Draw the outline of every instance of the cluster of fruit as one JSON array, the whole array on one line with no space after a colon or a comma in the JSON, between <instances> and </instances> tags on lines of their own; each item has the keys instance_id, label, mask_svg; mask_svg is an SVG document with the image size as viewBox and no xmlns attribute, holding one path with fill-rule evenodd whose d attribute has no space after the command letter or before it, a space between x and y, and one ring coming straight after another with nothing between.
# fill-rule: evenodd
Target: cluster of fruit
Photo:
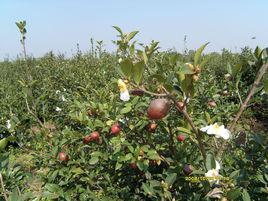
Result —
<instances>
[{"instance_id":1,"label":"cluster of fruit","mask_svg":"<svg viewBox=\"0 0 268 201\"><path fill-rule=\"evenodd\" d=\"M147 111L147 115L150 120L153 120L152 122L148 124L147 129L148 133L153 133L155 132L157 128L157 124L154 120L159 120L167 116L168 113L170 109L170 105L171 105L169 100L164 98L159 98L151 101ZM91 142L96 142L100 144L102 143L102 140L98 131L94 131L87 135L83 138L83 144L88 144ZM120 133L121 129L120 124L116 123L111 126L110 131L110 135L112 136L116 136ZM60 161L63 162L68 162L69 160L69 156L64 152L59 152L58 156ZM177 141L181 142L185 140L185 136L181 134L177 136ZM133 169L137 169L136 164L137 163L131 163L130 165ZM88 113L89 117L93 115L93 113L91 109ZM144 154L141 149L140 155ZM156 163L156 161L151 161L151 163Z\"/></svg>"}]
</instances>

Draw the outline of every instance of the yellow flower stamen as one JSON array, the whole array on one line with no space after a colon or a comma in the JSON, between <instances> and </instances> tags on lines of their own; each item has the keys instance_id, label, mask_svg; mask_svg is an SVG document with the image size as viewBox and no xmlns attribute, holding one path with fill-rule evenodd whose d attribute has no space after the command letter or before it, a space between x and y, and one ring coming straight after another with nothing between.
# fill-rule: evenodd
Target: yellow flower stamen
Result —
<instances>
[{"instance_id":1,"label":"yellow flower stamen","mask_svg":"<svg viewBox=\"0 0 268 201\"><path fill-rule=\"evenodd\" d=\"M127 90L127 86L126 85L121 78L120 80L119 78L118 83L118 87L121 93L122 92L123 92Z\"/></svg>"}]
</instances>

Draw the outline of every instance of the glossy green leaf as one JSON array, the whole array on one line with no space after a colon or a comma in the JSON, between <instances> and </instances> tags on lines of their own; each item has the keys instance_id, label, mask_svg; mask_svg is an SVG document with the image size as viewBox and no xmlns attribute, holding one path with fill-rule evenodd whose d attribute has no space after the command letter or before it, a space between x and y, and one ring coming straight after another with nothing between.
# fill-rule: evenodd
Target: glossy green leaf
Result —
<instances>
[{"instance_id":1,"label":"glossy green leaf","mask_svg":"<svg viewBox=\"0 0 268 201\"><path fill-rule=\"evenodd\" d=\"M196 52L194 58L194 66L198 65L200 60L201 55L204 49L209 43L209 42L205 44L200 47Z\"/></svg>"},{"instance_id":2,"label":"glossy green leaf","mask_svg":"<svg viewBox=\"0 0 268 201\"><path fill-rule=\"evenodd\" d=\"M133 78L135 82L135 83L139 85L142 79L143 74L144 72L145 66L144 61L140 61L136 63L135 63L133 67Z\"/></svg>"},{"instance_id":3,"label":"glossy green leaf","mask_svg":"<svg viewBox=\"0 0 268 201\"><path fill-rule=\"evenodd\" d=\"M122 71L125 76L129 78L130 77L131 77L133 70L133 65L131 61L129 60L131 59L126 58L128 59L123 60L120 64L121 71Z\"/></svg>"}]
</instances>

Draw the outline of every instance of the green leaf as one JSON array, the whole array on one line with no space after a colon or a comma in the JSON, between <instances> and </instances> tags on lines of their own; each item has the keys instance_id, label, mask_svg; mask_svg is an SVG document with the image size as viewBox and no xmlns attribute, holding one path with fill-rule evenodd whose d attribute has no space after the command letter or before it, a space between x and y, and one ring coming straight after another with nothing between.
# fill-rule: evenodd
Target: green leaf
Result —
<instances>
[{"instance_id":1,"label":"green leaf","mask_svg":"<svg viewBox=\"0 0 268 201\"><path fill-rule=\"evenodd\" d=\"M242 196L243 201L250 201L250 199L251 201L250 196L246 189L243 189Z\"/></svg>"},{"instance_id":2,"label":"green leaf","mask_svg":"<svg viewBox=\"0 0 268 201\"><path fill-rule=\"evenodd\" d=\"M149 185L150 184L142 183L142 188L146 194L151 195L155 194L154 193L153 187L152 189Z\"/></svg>"},{"instance_id":3,"label":"green leaf","mask_svg":"<svg viewBox=\"0 0 268 201\"><path fill-rule=\"evenodd\" d=\"M123 60L120 64L120 66L121 70L126 77L130 78L132 74L133 70L133 65L130 59L126 58L128 59Z\"/></svg>"},{"instance_id":4,"label":"green leaf","mask_svg":"<svg viewBox=\"0 0 268 201\"><path fill-rule=\"evenodd\" d=\"M144 61L140 61L136 63L135 63L133 67L133 76L135 83L139 85L139 83L140 83L144 72L145 66Z\"/></svg>"},{"instance_id":5,"label":"green leaf","mask_svg":"<svg viewBox=\"0 0 268 201\"><path fill-rule=\"evenodd\" d=\"M268 92L268 76L264 81L264 90L267 94Z\"/></svg>"},{"instance_id":6,"label":"green leaf","mask_svg":"<svg viewBox=\"0 0 268 201\"><path fill-rule=\"evenodd\" d=\"M118 27L116 26L112 26L113 28L117 30L120 34L120 35L124 35L123 34L122 30Z\"/></svg>"},{"instance_id":7,"label":"green leaf","mask_svg":"<svg viewBox=\"0 0 268 201\"><path fill-rule=\"evenodd\" d=\"M189 66L189 65L184 64L182 65L181 65L178 73L187 74L194 74L193 68L192 70Z\"/></svg>"},{"instance_id":8,"label":"green leaf","mask_svg":"<svg viewBox=\"0 0 268 201\"><path fill-rule=\"evenodd\" d=\"M115 170L119 170L122 166L122 163L117 162L116 165Z\"/></svg>"},{"instance_id":9,"label":"green leaf","mask_svg":"<svg viewBox=\"0 0 268 201\"><path fill-rule=\"evenodd\" d=\"M120 114L125 114L130 112L132 108L130 107L132 106L126 106L128 107L123 107L125 108L121 109Z\"/></svg>"},{"instance_id":10,"label":"green leaf","mask_svg":"<svg viewBox=\"0 0 268 201\"><path fill-rule=\"evenodd\" d=\"M205 114L206 120L208 124L212 123L211 118L209 113L205 111Z\"/></svg>"},{"instance_id":11,"label":"green leaf","mask_svg":"<svg viewBox=\"0 0 268 201\"><path fill-rule=\"evenodd\" d=\"M2 139L0 141L0 151L5 149L6 145L7 147L8 139L6 138Z\"/></svg>"},{"instance_id":12,"label":"green leaf","mask_svg":"<svg viewBox=\"0 0 268 201\"><path fill-rule=\"evenodd\" d=\"M177 174L176 173L172 173L168 175L165 180L165 183L168 183L169 185L173 185L173 184L176 180Z\"/></svg>"},{"instance_id":13,"label":"green leaf","mask_svg":"<svg viewBox=\"0 0 268 201\"><path fill-rule=\"evenodd\" d=\"M241 192L239 188L235 189L233 189L229 191L228 190L227 197L228 199L233 200L237 199L241 194Z\"/></svg>"},{"instance_id":14,"label":"green leaf","mask_svg":"<svg viewBox=\"0 0 268 201\"><path fill-rule=\"evenodd\" d=\"M191 134L191 131L188 129L181 127L179 127L177 128L179 132L188 133L186 134Z\"/></svg>"},{"instance_id":15,"label":"green leaf","mask_svg":"<svg viewBox=\"0 0 268 201\"><path fill-rule=\"evenodd\" d=\"M207 170L215 169L216 165L214 156L212 154L208 153L206 157L206 166Z\"/></svg>"},{"instance_id":16,"label":"green leaf","mask_svg":"<svg viewBox=\"0 0 268 201\"><path fill-rule=\"evenodd\" d=\"M140 32L138 31L134 31L130 33L127 38L127 41L129 41L133 38L136 37L134 36Z\"/></svg>"},{"instance_id":17,"label":"green leaf","mask_svg":"<svg viewBox=\"0 0 268 201\"><path fill-rule=\"evenodd\" d=\"M99 159L98 157L92 157L89 161L90 166L91 165L95 165L94 164L98 163Z\"/></svg>"},{"instance_id":18,"label":"green leaf","mask_svg":"<svg viewBox=\"0 0 268 201\"><path fill-rule=\"evenodd\" d=\"M199 62L201 55L204 49L209 43L209 42L205 44L200 47L196 52L194 58L194 66L196 66Z\"/></svg>"}]
</instances>

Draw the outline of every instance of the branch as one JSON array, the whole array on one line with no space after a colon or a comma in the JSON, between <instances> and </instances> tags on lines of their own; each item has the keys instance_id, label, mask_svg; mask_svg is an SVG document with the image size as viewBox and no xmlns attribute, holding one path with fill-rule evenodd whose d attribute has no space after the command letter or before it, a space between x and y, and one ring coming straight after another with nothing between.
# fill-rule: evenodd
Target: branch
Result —
<instances>
[{"instance_id":1,"label":"branch","mask_svg":"<svg viewBox=\"0 0 268 201\"><path fill-rule=\"evenodd\" d=\"M8 201L8 199L7 194L5 189L3 179L1 171L0 174L0 180L3 193L4 199L7 201Z\"/></svg>"},{"instance_id":2,"label":"branch","mask_svg":"<svg viewBox=\"0 0 268 201\"><path fill-rule=\"evenodd\" d=\"M26 105L28 112L37 120L41 127L44 127L44 125L40 119L38 117L29 107L28 101L26 96L25 98L26 104Z\"/></svg>"},{"instance_id":3,"label":"branch","mask_svg":"<svg viewBox=\"0 0 268 201\"><path fill-rule=\"evenodd\" d=\"M241 106L237 114L236 115L235 119L233 120L231 125L229 129L231 133L232 132L233 132L235 128L235 126L237 122L241 116L243 112L246 108L251 98L254 94L256 89L260 82L263 76L266 72L268 68L268 64L264 64L259 70L258 72L255 80L250 91L249 92L247 97ZM217 155L218 156L220 157L222 154L228 141L225 141L220 148Z\"/></svg>"}]
</instances>

